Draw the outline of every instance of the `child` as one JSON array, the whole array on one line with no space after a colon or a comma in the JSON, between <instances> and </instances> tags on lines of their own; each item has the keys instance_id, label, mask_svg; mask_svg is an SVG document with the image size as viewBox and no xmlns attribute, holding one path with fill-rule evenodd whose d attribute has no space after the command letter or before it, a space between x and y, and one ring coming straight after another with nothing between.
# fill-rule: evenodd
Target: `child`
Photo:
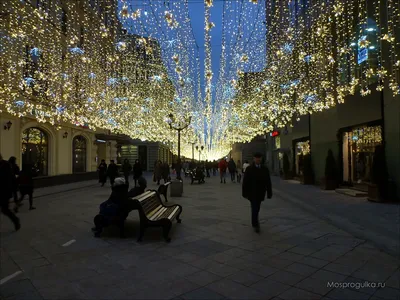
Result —
<instances>
[{"instance_id":1,"label":"child","mask_svg":"<svg viewBox=\"0 0 400 300\"><path fill-rule=\"evenodd\" d=\"M33 192L34 188L33 183L33 176L32 165L28 164L27 164L25 165L24 165L19 177L18 178L19 188L21 196L19 200L14 209L14 210L17 214L19 206L22 206L22 202L26 194L29 198L29 203L30 205L29 210L33 210L36 209L33 205Z\"/></svg>"}]
</instances>

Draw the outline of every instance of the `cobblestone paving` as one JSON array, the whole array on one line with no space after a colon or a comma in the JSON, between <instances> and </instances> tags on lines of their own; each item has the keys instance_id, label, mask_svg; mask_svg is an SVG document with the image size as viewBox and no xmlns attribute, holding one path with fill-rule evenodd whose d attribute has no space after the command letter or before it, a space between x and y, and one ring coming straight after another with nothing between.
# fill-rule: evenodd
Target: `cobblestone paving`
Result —
<instances>
[{"instance_id":1,"label":"cobblestone paving","mask_svg":"<svg viewBox=\"0 0 400 300\"><path fill-rule=\"evenodd\" d=\"M22 229L15 233L9 220L1 216L1 241L0 298L5 299L400 299L400 281L399 258L381 251L366 240L358 238L294 204L285 197L292 185L273 180L283 196L276 190L273 199L264 201L261 210L261 234L254 233L249 225L250 211L249 203L241 197L241 185L232 183L221 184L215 176L202 185L190 185L186 179L184 187L184 198L171 198L171 202L183 205L182 224L174 224L171 234L172 241L169 245L162 240L161 229L148 229L141 244L136 242L138 227L138 215L135 211L131 213L127 222L127 239L119 239L117 228L109 228L101 239L95 239L90 231L94 215L98 212L98 205L107 198L110 192L109 187L94 186L63 192L61 187L56 189L58 193L40 197L36 201L37 211L28 211L26 203L20 210ZM299 200L307 192L297 190ZM150 182L150 188L156 188L154 184Z\"/></svg>"}]
</instances>

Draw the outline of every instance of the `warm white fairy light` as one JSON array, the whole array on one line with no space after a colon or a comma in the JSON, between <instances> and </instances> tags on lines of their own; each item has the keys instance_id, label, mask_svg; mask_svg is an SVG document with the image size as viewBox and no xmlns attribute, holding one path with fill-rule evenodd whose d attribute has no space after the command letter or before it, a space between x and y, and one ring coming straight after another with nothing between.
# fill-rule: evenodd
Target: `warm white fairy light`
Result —
<instances>
[{"instance_id":1,"label":"warm white fairy light","mask_svg":"<svg viewBox=\"0 0 400 300\"><path fill-rule=\"evenodd\" d=\"M396 0L386 0L387 19L381 17L382 0L361 0L309 1L305 8L300 0L296 9L293 1L272 1L240 0L224 1L222 52L214 102L212 93L213 73L211 67L211 33L215 24L209 19L214 1L205 0L205 99L201 98L199 49L193 37L187 0L177 1L142 0L139 5L137 1L130 0L120 1L118 9L110 4L103 7L102 16L97 15L89 1L81 4L76 1L51 1L51 7L43 6L35 7L26 1L2 1L2 17L7 21L0 23L2 38L0 69L6 71L0 73L0 108L16 116L31 116L42 122L49 122L59 127L62 122L108 129L142 139L173 142L176 150L176 137L163 119L171 112L182 118L191 115L194 122L182 136L185 156L191 157L191 141L205 145L205 157L225 155L232 143L251 140L255 135L264 134L274 128L288 125L300 115L321 111L343 102L347 94L360 93L365 96L371 93L370 84L378 81L377 91L388 87L395 95L399 94L400 40L396 31L400 24L400 11ZM359 52L369 53L365 61L358 62ZM367 3L375 10L367 13ZM122 27L128 31L125 35L120 33ZM388 55L382 52L384 48L388 50ZM353 15L356 7L359 14Z\"/></svg>"}]
</instances>

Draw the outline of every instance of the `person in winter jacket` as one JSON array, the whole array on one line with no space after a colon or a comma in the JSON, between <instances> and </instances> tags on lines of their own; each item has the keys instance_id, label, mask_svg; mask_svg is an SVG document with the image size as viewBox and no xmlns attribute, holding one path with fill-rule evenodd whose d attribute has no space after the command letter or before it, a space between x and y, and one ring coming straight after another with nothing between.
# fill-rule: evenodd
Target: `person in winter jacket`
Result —
<instances>
[{"instance_id":1,"label":"person in winter jacket","mask_svg":"<svg viewBox=\"0 0 400 300\"><path fill-rule=\"evenodd\" d=\"M110 163L107 170L107 174L110 180L111 187L112 186L113 186L115 179L118 175L118 167L115 163L114 160L110 160Z\"/></svg>"},{"instance_id":2,"label":"person in winter jacket","mask_svg":"<svg viewBox=\"0 0 400 300\"><path fill-rule=\"evenodd\" d=\"M102 159L100 165L99 164L98 169L99 183L103 184L100 186L104 186L105 182L106 184L107 176L107 165L104 159Z\"/></svg>"},{"instance_id":3,"label":"person in winter jacket","mask_svg":"<svg viewBox=\"0 0 400 300\"><path fill-rule=\"evenodd\" d=\"M161 184L160 183L160 181L162 177L162 163L159 159L155 165L154 174L154 181L157 182L157 185Z\"/></svg>"},{"instance_id":4,"label":"person in winter jacket","mask_svg":"<svg viewBox=\"0 0 400 300\"><path fill-rule=\"evenodd\" d=\"M231 175L231 181L234 182L235 182L236 168L236 164L233 159L230 159L229 164L228 162L228 167L230 175Z\"/></svg>"},{"instance_id":5,"label":"person in winter jacket","mask_svg":"<svg viewBox=\"0 0 400 300\"><path fill-rule=\"evenodd\" d=\"M225 159L221 159L221 160L218 165L219 170L220 174L220 176L221 184L222 182L226 183L226 179L225 179L227 167L228 166L226 161Z\"/></svg>"},{"instance_id":6,"label":"person in winter jacket","mask_svg":"<svg viewBox=\"0 0 400 300\"><path fill-rule=\"evenodd\" d=\"M123 164L122 166L122 170L125 178L125 182L129 185L129 176L132 170L132 166L129 161L128 159L125 159Z\"/></svg>"},{"instance_id":7,"label":"person in winter jacket","mask_svg":"<svg viewBox=\"0 0 400 300\"><path fill-rule=\"evenodd\" d=\"M15 216L15 215L9 208L9 200L13 195L12 185L13 183L13 175L11 167L9 163L3 159L2 155L0 153L0 205L2 214L10 218L14 225L17 232L21 227L19 218Z\"/></svg>"},{"instance_id":8,"label":"person in winter jacket","mask_svg":"<svg viewBox=\"0 0 400 300\"><path fill-rule=\"evenodd\" d=\"M99 210L99 214L95 216L94 221L95 227L91 229L94 233L95 237L100 237L104 227L106 227L113 223L116 223L120 229L120 233L122 238L124 235L124 222L126 217L125 213L125 209L126 203L128 199L128 186L126 183L124 178L120 177L114 180L112 188L112 192L109 198L104 202L100 204Z\"/></svg>"},{"instance_id":9,"label":"person in winter jacket","mask_svg":"<svg viewBox=\"0 0 400 300\"><path fill-rule=\"evenodd\" d=\"M168 163L166 162L164 162L161 167L161 176L164 181L164 183L168 182L170 177L170 167Z\"/></svg>"},{"instance_id":10,"label":"person in winter jacket","mask_svg":"<svg viewBox=\"0 0 400 300\"><path fill-rule=\"evenodd\" d=\"M13 176L12 191L15 204L18 204L18 178L20 174L20 169L16 162L16 157L12 156L11 156L8 161L10 165L12 172Z\"/></svg>"},{"instance_id":11,"label":"person in winter jacket","mask_svg":"<svg viewBox=\"0 0 400 300\"><path fill-rule=\"evenodd\" d=\"M266 195L269 200L272 196L272 186L269 171L267 167L261 164L262 154L257 152L254 156L254 163L246 168L245 174L243 179L242 192L242 196L250 201L251 205L252 226L256 232L260 232L259 220L258 218L261 204L264 200Z\"/></svg>"},{"instance_id":12,"label":"person in winter jacket","mask_svg":"<svg viewBox=\"0 0 400 300\"><path fill-rule=\"evenodd\" d=\"M136 159L133 168L133 176L135 187L137 186L138 179L142 177L143 171L141 165L138 159Z\"/></svg>"},{"instance_id":13,"label":"person in winter jacket","mask_svg":"<svg viewBox=\"0 0 400 300\"><path fill-rule=\"evenodd\" d=\"M14 209L15 212L18 212L18 207L21 206L21 203L26 195L29 197L29 210L33 210L36 209L33 205L33 193L34 189L33 180L33 166L30 164L25 164L23 167L22 171L20 172L19 181L19 188L21 196L19 200Z\"/></svg>"},{"instance_id":14,"label":"person in winter jacket","mask_svg":"<svg viewBox=\"0 0 400 300\"><path fill-rule=\"evenodd\" d=\"M244 174L248 166L250 166L250 165L248 161L247 159L243 165L242 170L243 174Z\"/></svg>"}]
</instances>

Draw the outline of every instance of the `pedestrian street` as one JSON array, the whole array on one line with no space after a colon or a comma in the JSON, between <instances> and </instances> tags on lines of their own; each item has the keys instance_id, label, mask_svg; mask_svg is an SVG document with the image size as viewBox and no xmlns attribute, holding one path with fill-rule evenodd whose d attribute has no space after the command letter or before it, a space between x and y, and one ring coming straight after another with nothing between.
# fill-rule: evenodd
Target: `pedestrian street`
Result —
<instances>
[{"instance_id":1,"label":"pedestrian street","mask_svg":"<svg viewBox=\"0 0 400 300\"><path fill-rule=\"evenodd\" d=\"M280 196L279 191L275 190L272 199L265 200L261 205L260 218L261 233L254 232L251 226L249 202L241 197L241 185L229 181L222 185L217 177L206 178L206 184L190 184L189 179L184 179L184 197L169 198L168 204L176 203L182 205L181 225L174 222L170 235L173 240L169 243L164 242L161 228L148 228L141 243L136 242L139 220L137 211L131 212L126 223L126 239L120 239L117 228L112 227L106 228L101 238L95 238L90 230L101 203L107 199L111 191L108 183L103 188L95 181L70 184L65 191L61 186L37 189L35 201L36 210L29 211L26 203L20 209L21 229L16 233L9 219L1 217L1 250L0 291L1 299L399 299L399 259L382 251L372 242L355 236L333 225ZM272 184L287 192L291 185L273 177ZM158 188L149 175L148 189Z\"/></svg>"}]
</instances>

